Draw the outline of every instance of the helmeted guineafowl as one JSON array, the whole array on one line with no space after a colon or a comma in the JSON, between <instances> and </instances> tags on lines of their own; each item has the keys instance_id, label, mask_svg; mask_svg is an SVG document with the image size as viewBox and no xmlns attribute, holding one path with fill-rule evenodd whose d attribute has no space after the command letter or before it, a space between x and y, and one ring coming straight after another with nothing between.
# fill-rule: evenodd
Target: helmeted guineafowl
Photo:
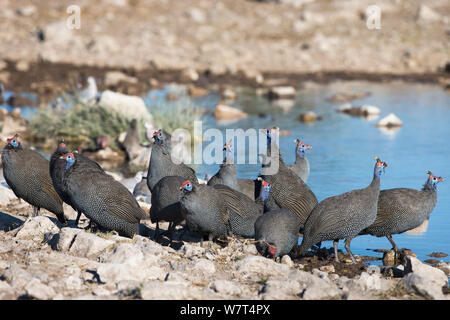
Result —
<instances>
[{"instance_id":1,"label":"helmeted guineafowl","mask_svg":"<svg viewBox=\"0 0 450 320\"><path fill-rule=\"evenodd\" d=\"M173 231L177 225L181 223L184 219L181 210L180 200L183 195L183 191L179 189L181 185L186 179L184 177L174 176L166 176L159 180L157 184L154 186L152 196L152 205L150 209L150 218L152 223L156 223L155 240L157 242L159 235L159 221L165 221L170 222L169 229L170 237L170 241L172 241L172 237Z\"/></svg>"},{"instance_id":2,"label":"helmeted guineafowl","mask_svg":"<svg viewBox=\"0 0 450 320\"><path fill-rule=\"evenodd\" d=\"M207 235L210 241L216 238L226 236L230 230L229 223L229 216L227 207L223 195L217 190L211 186L195 184L188 179L181 184L180 188L184 193L180 201L182 209L183 216L186 220L187 225L191 231L197 232L202 236Z\"/></svg>"},{"instance_id":3,"label":"helmeted guineafowl","mask_svg":"<svg viewBox=\"0 0 450 320\"><path fill-rule=\"evenodd\" d=\"M64 174L66 170L66 163L65 159L60 159L63 155L69 152L63 140L58 145L58 146L54 153L50 156L49 170L53 185L56 191L62 200L73 208L77 213L77 217L75 221L75 225L78 226L79 220L82 212L73 204L65 188L63 178L64 180ZM93 170L98 170L103 172L103 168L94 161L78 153L74 153L74 156L79 159L80 162L84 163Z\"/></svg>"},{"instance_id":4,"label":"helmeted guineafowl","mask_svg":"<svg viewBox=\"0 0 450 320\"><path fill-rule=\"evenodd\" d=\"M345 238L345 248L350 255L354 264L355 260L350 250L350 242L355 237L364 229L371 225L375 220L377 213L377 207L380 184L380 176L387 164L376 157L376 162L372 181L368 187L347 192L343 194L327 198L318 204L313 210L306 221L303 233L303 239L300 248L300 254L303 255L307 252L308 248L322 241L330 240L334 240L335 261L339 261L337 249L338 241Z\"/></svg>"},{"instance_id":5,"label":"helmeted guineafowl","mask_svg":"<svg viewBox=\"0 0 450 320\"><path fill-rule=\"evenodd\" d=\"M161 130L154 132L153 137L155 141L153 144L150 159L147 177L147 183L151 192L158 181L165 176L180 176L190 180L194 183L198 183L198 181L194 170L182 163L178 164L173 163L169 149L162 135Z\"/></svg>"},{"instance_id":6,"label":"helmeted guineafowl","mask_svg":"<svg viewBox=\"0 0 450 320\"><path fill-rule=\"evenodd\" d=\"M422 224L429 216L436 205L437 201L437 183L444 181L442 177L435 176L429 171L427 171L428 177L422 189L418 190L409 188L398 188L381 190L379 195L377 216L372 225L362 231L360 234L369 234L379 237L386 236L391 243L395 251L399 250L392 238L392 235L402 233L415 228Z\"/></svg>"},{"instance_id":7,"label":"helmeted guineafowl","mask_svg":"<svg viewBox=\"0 0 450 320\"><path fill-rule=\"evenodd\" d=\"M225 185L217 184L212 187L219 191L224 200L228 210L229 220L232 233L246 237L254 237L254 224L256 220L263 212L263 203L255 203L255 201L251 199L244 194Z\"/></svg>"},{"instance_id":8,"label":"helmeted guineafowl","mask_svg":"<svg viewBox=\"0 0 450 320\"><path fill-rule=\"evenodd\" d=\"M282 208L266 212L257 218L255 225L255 244L258 251L263 256L271 258L281 257L286 254L288 254L297 243L298 241L298 231L300 227L300 219L296 215L286 208Z\"/></svg>"},{"instance_id":9,"label":"helmeted guineafowl","mask_svg":"<svg viewBox=\"0 0 450 320\"><path fill-rule=\"evenodd\" d=\"M290 169L296 174L297 174L306 184L308 179L310 171L310 167L309 162L305 155L306 151L312 148L310 145L304 143L298 139L293 140L297 143L296 148L296 159L294 164L290 165L288 165L289 170Z\"/></svg>"},{"instance_id":10,"label":"helmeted guineafowl","mask_svg":"<svg viewBox=\"0 0 450 320\"><path fill-rule=\"evenodd\" d=\"M66 170L64 176L64 184L67 191L73 204L90 219L100 227L107 230L115 230L122 236L132 237L139 232L139 224L140 220L146 218L145 212L139 205L129 190L111 176L101 171L92 169L84 164L77 158L71 152L62 156L66 161Z\"/></svg>"},{"instance_id":11,"label":"helmeted guineafowl","mask_svg":"<svg viewBox=\"0 0 450 320\"><path fill-rule=\"evenodd\" d=\"M24 200L33 206L33 216L38 215L40 208L44 208L55 214L61 223L66 223L61 199L55 190L49 172L49 161L36 151L22 147L17 134L13 138L7 139L7 144L2 151L3 174L6 181L17 197Z\"/></svg>"}]
</instances>

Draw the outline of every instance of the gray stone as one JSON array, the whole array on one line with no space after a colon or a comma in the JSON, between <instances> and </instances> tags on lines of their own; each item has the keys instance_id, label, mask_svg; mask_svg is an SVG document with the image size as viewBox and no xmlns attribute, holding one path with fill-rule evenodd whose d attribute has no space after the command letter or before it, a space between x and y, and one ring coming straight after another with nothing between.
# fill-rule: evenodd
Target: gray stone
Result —
<instances>
[{"instance_id":1,"label":"gray stone","mask_svg":"<svg viewBox=\"0 0 450 320\"><path fill-rule=\"evenodd\" d=\"M5 207L9 205L12 200L17 199L17 198L12 190L8 188L1 185L0 186L0 206L5 206Z\"/></svg>"},{"instance_id":2,"label":"gray stone","mask_svg":"<svg viewBox=\"0 0 450 320\"><path fill-rule=\"evenodd\" d=\"M238 296L242 293L242 289L240 288L240 284L235 282L236 281L222 280L215 280L209 284L209 287L216 292L219 293L232 296Z\"/></svg>"},{"instance_id":3,"label":"gray stone","mask_svg":"<svg viewBox=\"0 0 450 320\"><path fill-rule=\"evenodd\" d=\"M25 287L26 293L30 296L36 299L42 300L46 300L51 299L56 295L55 291L50 287L44 284L39 280L35 278L33 278Z\"/></svg>"},{"instance_id":4,"label":"gray stone","mask_svg":"<svg viewBox=\"0 0 450 320\"><path fill-rule=\"evenodd\" d=\"M191 286L188 282L168 281L163 282L159 281L146 281L141 291L142 299L147 300L152 300L156 299L161 300L178 300L183 299L190 300L195 299L200 300L217 298L217 294L213 290L209 289L203 289L197 286Z\"/></svg>"},{"instance_id":5,"label":"gray stone","mask_svg":"<svg viewBox=\"0 0 450 320\"><path fill-rule=\"evenodd\" d=\"M298 299L299 295L302 291L303 287L300 283L295 281L281 280L268 280L264 285L261 292L263 299L268 300L278 300Z\"/></svg>"},{"instance_id":6,"label":"gray stone","mask_svg":"<svg viewBox=\"0 0 450 320\"><path fill-rule=\"evenodd\" d=\"M9 300L16 299L16 294L14 289L5 281L0 281L0 300Z\"/></svg>"},{"instance_id":7,"label":"gray stone","mask_svg":"<svg viewBox=\"0 0 450 320\"><path fill-rule=\"evenodd\" d=\"M410 256L405 256L404 273L405 275L412 272L423 277L427 278L431 281L442 287L448 283L448 279L444 272L441 270L421 262L420 260L414 257Z\"/></svg>"},{"instance_id":8,"label":"gray stone","mask_svg":"<svg viewBox=\"0 0 450 320\"><path fill-rule=\"evenodd\" d=\"M43 240L45 234L57 234L60 230L56 224L49 218L45 216L37 216L35 217L29 217L20 228L16 235L16 238L21 239L30 239L28 238Z\"/></svg>"},{"instance_id":9,"label":"gray stone","mask_svg":"<svg viewBox=\"0 0 450 320\"><path fill-rule=\"evenodd\" d=\"M90 233L85 232L84 230L65 227L66 228L62 228L60 232L54 236L51 242L52 248L59 251L66 251L78 256L90 258L94 257L98 255L104 250L112 246L116 242L109 240L105 239Z\"/></svg>"},{"instance_id":10,"label":"gray stone","mask_svg":"<svg viewBox=\"0 0 450 320\"><path fill-rule=\"evenodd\" d=\"M32 275L28 272L15 263L11 263L10 265L5 271L3 275L6 281L13 287L20 290L24 288L31 280L32 279Z\"/></svg>"},{"instance_id":11,"label":"gray stone","mask_svg":"<svg viewBox=\"0 0 450 320\"><path fill-rule=\"evenodd\" d=\"M196 257L200 257L204 255L206 251L206 249L201 247L188 244L184 244L180 249L183 255L188 258Z\"/></svg>"}]
</instances>

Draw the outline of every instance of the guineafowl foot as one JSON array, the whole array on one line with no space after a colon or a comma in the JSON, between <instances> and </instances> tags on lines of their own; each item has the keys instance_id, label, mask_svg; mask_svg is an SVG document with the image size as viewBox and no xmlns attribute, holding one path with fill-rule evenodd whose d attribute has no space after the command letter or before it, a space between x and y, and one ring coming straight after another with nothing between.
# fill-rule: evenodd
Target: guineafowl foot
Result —
<instances>
[{"instance_id":1,"label":"guineafowl foot","mask_svg":"<svg viewBox=\"0 0 450 320\"><path fill-rule=\"evenodd\" d=\"M33 205L33 210L32 217L35 217L39 215L40 209L39 207L34 207Z\"/></svg>"}]
</instances>

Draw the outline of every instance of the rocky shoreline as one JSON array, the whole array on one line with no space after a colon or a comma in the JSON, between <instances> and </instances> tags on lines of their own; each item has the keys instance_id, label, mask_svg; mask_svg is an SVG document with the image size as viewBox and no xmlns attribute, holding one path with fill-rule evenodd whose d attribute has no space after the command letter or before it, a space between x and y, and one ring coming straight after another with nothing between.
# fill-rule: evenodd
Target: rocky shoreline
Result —
<instances>
[{"instance_id":1,"label":"rocky shoreline","mask_svg":"<svg viewBox=\"0 0 450 320\"><path fill-rule=\"evenodd\" d=\"M44 210L42 216L26 217L32 211L28 204L12 198L8 205L1 208L0 218L0 299L45 299L62 300L73 299L122 299L203 300L207 299L284 300L300 299L305 300L330 299L353 300L373 300L450 299L447 287L450 264L441 263L438 268L422 263L412 255L405 255L402 264L393 267L371 266L360 262L355 265L348 264L343 253L341 264L333 263L332 258L323 260L320 267L312 268L308 264L318 258L297 258L284 255L279 262L259 256L251 240L232 238L227 243L211 242L201 247L198 238L188 236L168 247L167 237L158 243L151 240L155 226L147 220L141 221L140 235L132 239L121 237L113 233L98 233L72 227L72 221L63 226L49 213ZM75 219L76 213L65 205L65 214L70 219ZM162 224L162 229L167 229L167 225Z\"/></svg>"}]
</instances>

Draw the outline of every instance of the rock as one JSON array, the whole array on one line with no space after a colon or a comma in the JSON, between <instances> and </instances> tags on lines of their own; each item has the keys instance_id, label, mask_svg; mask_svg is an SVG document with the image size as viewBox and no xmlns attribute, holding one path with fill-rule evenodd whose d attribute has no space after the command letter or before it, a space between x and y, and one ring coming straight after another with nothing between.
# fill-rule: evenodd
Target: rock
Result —
<instances>
[{"instance_id":1,"label":"rock","mask_svg":"<svg viewBox=\"0 0 450 320\"><path fill-rule=\"evenodd\" d=\"M66 277L64 281L65 287L69 290L79 290L82 288L83 282L79 275L73 275Z\"/></svg>"},{"instance_id":2,"label":"rock","mask_svg":"<svg viewBox=\"0 0 450 320\"><path fill-rule=\"evenodd\" d=\"M314 122L317 120L321 120L322 118L322 117L311 111L308 112L300 114L297 116L297 120L302 121L300 122L310 123Z\"/></svg>"},{"instance_id":3,"label":"rock","mask_svg":"<svg viewBox=\"0 0 450 320\"><path fill-rule=\"evenodd\" d=\"M100 100L99 105L105 107L103 108L114 110L119 113L131 120L134 118L141 118L147 121L151 121L152 119L151 115L148 111L145 105L144 101L141 97L137 96L126 95L108 90L102 92Z\"/></svg>"},{"instance_id":4,"label":"rock","mask_svg":"<svg viewBox=\"0 0 450 320\"><path fill-rule=\"evenodd\" d=\"M396 255L394 250L390 250L385 252L384 252L382 260L384 265L393 265L395 262L395 257Z\"/></svg>"},{"instance_id":5,"label":"rock","mask_svg":"<svg viewBox=\"0 0 450 320\"><path fill-rule=\"evenodd\" d=\"M351 104L347 103L348 104L341 105L338 109L339 112L346 113L354 116L367 117L379 115L381 112L379 108L375 106L368 105L358 106L352 106Z\"/></svg>"},{"instance_id":6,"label":"rock","mask_svg":"<svg viewBox=\"0 0 450 320\"><path fill-rule=\"evenodd\" d=\"M232 100L232 101L236 99L236 92L229 88L228 88L224 90L221 95L223 99L228 100Z\"/></svg>"},{"instance_id":7,"label":"rock","mask_svg":"<svg viewBox=\"0 0 450 320\"><path fill-rule=\"evenodd\" d=\"M188 93L190 97L195 98L204 96L208 94L208 90L200 87L193 86L189 86L188 89Z\"/></svg>"},{"instance_id":8,"label":"rock","mask_svg":"<svg viewBox=\"0 0 450 320\"><path fill-rule=\"evenodd\" d=\"M199 75L196 70L195 70L191 68L186 68L188 69L184 69L181 73L181 79L185 81L189 81L194 82L198 80L199 79Z\"/></svg>"},{"instance_id":9,"label":"rock","mask_svg":"<svg viewBox=\"0 0 450 320\"><path fill-rule=\"evenodd\" d=\"M37 216L35 217L29 217L20 228L17 233L15 238L22 239L30 239L28 238L38 239L41 241L43 240L45 235L58 233L60 230L56 224L49 218L45 216Z\"/></svg>"},{"instance_id":10,"label":"rock","mask_svg":"<svg viewBox=\"0 0 450 320\"><path fill-rule=\"evenodd\" d=\"M107 87L111 86L115 86L119 84L120 82L124 82L130 84L134 84L138 83L138 79L134 77L130 76L127 75L122 72L118 71L108 71L105 75L104 79L104 83Z\"/></svg>"},{"instance_id":11,"label":"rock","mask_svg":"<svg viewBox=\"0 0 450 320\"><path fill-rule=\"evenodd\" d=\"M163 282L157 281L146 281L143 286L141 293L142 299L147 300L152 300L156 299L161 300L177 300L186 299L191 300L195 299L199 300L217 298L213 290L209 289L205 290L200 288L196 286L189 285L189 283L185 281L184 282L178 281L167 281Z\"/></svg>"},{"instance_id":12,"label":"rock","mask_svg":"<svg viewBox=\"0 0 450 320\"><path fill-rule=\"evenodd\" d=\"M142 281L152 279L158 279L163 280L167 273L157 265L157 258L154 256L149 256L145 257L139 247L131 243L118 243L111 253L106 253L99 258L104 261L97 269L97 273L100 277L101 281L108 283L112 282L116 283L122 281Z\"/></svg>"},{"instance_id":13,"label":"rock","mask_svg":"<svg viewBox=\"0 0 450 320\"><path fill-rule=\"evenodd\" d=\"M191 263L193 269L203 274L210 275L215 273L217 271L213 262L206 259L199 259Z\"/></svg>"},{"instance_id":14,"label":"rock","mask_svg":"<svg viewBox=\"0 0 450 320\"><path fill-rule=\"evenodd\" d=\"M18 265L14 263L11 263L7 268L3 274L4 279L14 288L18 290L22 290L32 279L32 277L30 273Z\"/></svg>"},{"instance_id":15,"label":"rock","mask_svg":"<svg viewBox=\"0 0 450 320\"><path fill-rule=\"evenodd\" d=\"M51 242L52 249L65 252L66 251L78 256L90 258L94 257L98 255L104 250L114 244L114 241L108 240L87 232L81 229L74 229L66 227L62 228L60 232L54 236Z\"/></svg>"},{"instance_id":16,"label":"rock","mask_svg":"<svg viewBox=\"0 0 450 320\"><path fill-rule=\"evenodd\" d=\"M10 115L12 119L17 120L23 120L23 117L22 117L20 108L16 108L12 109L9 113L9 115Z\"/></svg>"},{"instance_id":17,"label":"rock","mask_svg":"<svg viewBox=\"0 0 450 320\"><path fill-rule=\"evenodd\" d=\"M269 280L266 282L261 290L261 293L264 300L282 300L297 299L300 292L302 292L302 288L301 284L295 281L281 280Z\"/></svg>"},{"instance_id":18,"label":"rock","mask_svg":"<svg viewBox=\"0 0 450 320\"><path fill-rule=\"evenodd\" d=\"M0 186L0 206L4 206L5 207L9 205L12 200L17 199L17 198L12 190L8 188L1 185Z\"/></svg>"},{"instance_id":19,"label":"rock","mask_svg":"<svg viewBox=\"0 0 450 320\"><path fill-rule=\"evenodd\" d=\"M284 255L281 259L281 263L288 266L290 268L291 268L295 265L294 264L292 260L289 255Z\"/></svg>"},{"instance_id":20,"label":"rock","mask_svg":"<svg viewBox=\"0 0 450 320\"><path fill-rule=\"evenodd\" d=\"M435 267L441 270L448 276L450 275L450 263L440 262L435 266Z\"/></svg>"},{"instance_id":21,"label":"rock","mask_svg":"<svg viewBox=\"0 0 450 320\"><path fill-rule=\"evenodd\" d=\"M183 254L185 257L190 259L194 257L200 257L204 255L206 251L206 249L198 246L194 246L189 244L184 244L180 249Z\"/></svg>"},{"instance_id":22,"label":"rock","mask_svg":"<svg viewBox=\"0 0 450 320\"><path fill-rule=\"evenodd\" d=\"M358 93L354 94L350 93L338 93L326 99L326 101L330 102L339 103L351 101L357 99L361 99L366 97L370 95L370 93L369 92L366 92L362 93Z\"/></svg>"},{"instance_id":23,"label":"rock","mask_svg":"<svg viewBox=\"0 0 450 320\"><path fill-rule=\"evenodd\" d=\"M15 66L16 70L23 72L27 72L29 69L29 63L27 61L21 60L17 62L16 62Z\"/></svg>"},{"instance_id":24,"label":"rock","mask_svg":"<svg viewBox=\"0 0 450 320\"><path fill-rule=\"evenodd\" d=\"M325 265L320 267L319 266L319 270L323 272L330 273L334 273L335 271L335 269L333 265Z\"/></svg>"},{"instance_id":25,"label":"rock","mask_svg":"<svg viewBox=\"0 0 450 320\"><path fill-rule=\"evenodd\" d=\"M441 252L433 252L427 256L439 258L445 257L449 256L445 253Z\"/></svg>"},{"instance_id":26,"label":"rock","mask_svg":"<svg viewBox=\"0 0 450 320\"><path fill-rule=\"evenodd\" d=\"M5 281L0 281L0 300L12 300L16 299L16 297L15 290Z\"/></svg>"},{"instance_id":27,"label":"rock","mask_svg":"<svg viewBox=\"0 0 450 320\"><path fill-rule=\"evenodd\" d=\"M50 287L44 284L39 280L35 278L33 278L26 286L25 288L27 295L36 299L43 300L47 300L53 298L56 294L54 290Z\"/></svg>"},{"instance_id":28,"label":"rock","mask_svg":"<svg viewBox=\"0 0 450 320\"><path fill-rule=\"evenodd\" d=\"M219 103L216 107L214 111L214 115L216 120L234 120L244 118L245 118L249 115L247 113L243 111L233 107L226 105L222 103Z\"/></svg>"},{"instance_id":29,"label":"rock","mask_svg":"<svg viewBox=\"0 0 450 320\"><path fill-rule=\"evenodd\" d=\"M204 11L198 8L193 7L186 10L186 15L195 22L198 23L204 23L206 20L206 16Z\"/></svg>"},{"instance_id":30,"label":"rock","mask_svg":"<svg viewBox=\"0 0 450 320\"><path fill-rule=\"evenodd\" d=\"M253 276L256 275L260 276L275 275L281 275L286 274L290 270L288 266L274 262L273 260L269 259L259 256L247 256L234 264L233 263L233 268L245 277Z\"/></svg>"},{"instance_id":31,"label":"rock","mask_svg":"<svg viewBox=\"0 0 450 320\"><path fill-rule=\"evenodd\" d=\"M389 127L387 128L394 127L398 127L402 126L402 122L394 113L390 113L389 115L381 119L377 124L377 126L384 127Z\"/></svg>"},{"instance_id":32,"label":"rock","mask_svg":"<svg viewBox=\"0 0 450 320\"><path fill-rule=\"evenodd\" d=\"M439 299L443 299L442 287L446 285L448 281L446 274L441 270L423 263L415 257L407 256L405 258L405 268L404 273L406 276L400 282L408 288L413 290L417 293L426 297L426 298Z\"/></svg>"},{"instance_id":33,"label":"rock","mask_svg":"<svg viewBox=\"0 0 450 320\"><path fill-rule=\"evenodd\" d=\"M238 296L242 293L242 289L240 287L240 283L238 282L226 280L215 280L209 284L209 288L215 291L215 292L227 295L234 296Z\"/></svg>"},{"instance_id":34,"label":"rock","mask_svg":"<svg viewBox=\"0 0 450 320\"><path fill-rule=\"evenodd\" d=\"M296 94L296 90L294 87L288 86L278 86L276 87L272 87L268 92L268 96L270 99L291 98L295 98Z\"/></svg>"}]
</instances>

